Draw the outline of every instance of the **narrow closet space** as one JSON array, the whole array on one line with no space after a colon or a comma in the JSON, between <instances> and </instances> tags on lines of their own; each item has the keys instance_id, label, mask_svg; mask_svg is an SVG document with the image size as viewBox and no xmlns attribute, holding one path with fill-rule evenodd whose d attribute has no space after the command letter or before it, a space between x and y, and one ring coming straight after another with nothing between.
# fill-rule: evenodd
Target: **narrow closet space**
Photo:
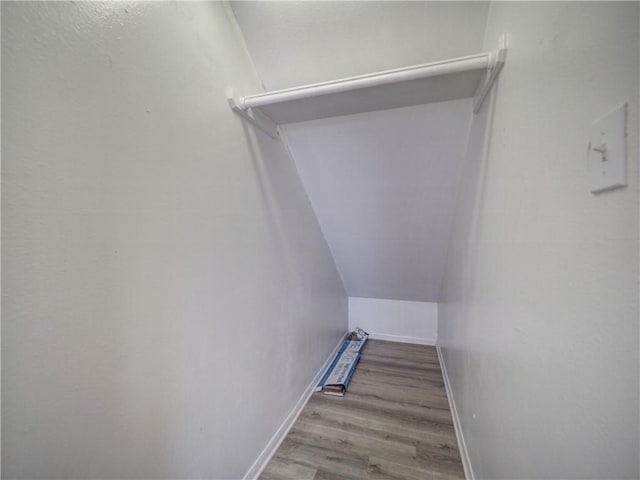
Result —
<instances>
[{"instance_id":1,"label":"narrow closet space","mask_svg":"<svg viewBox=\"0 0 640 480\"><path fill-rule=\"evenodd\" d=\"M640 205L639 186L640 2L382 1L1 1L1 257L1 432L0 477L4 480L65 479L347 480L640 479Z\"/></svg>"},{"instance_id":2,"label":"narrow closet space","mask_svg":"<svg viewBox=\"0 0 640 480\"><path fill-rule=\"evenodd\" d=\"M228 91L229 107L260 135L287 144L349 297L349 329L362 327L372 335L355 359L346 361L341 349L320 384L328 377L339 383L341 398L330 396L337 386L307 395L309 403L293 412L281 435L275 438L248 474L263 479L466 478L436 347L437 335L437 310L453 216L471 120L481 110L507 59L507 33L496 36L494 51L480 51L486 5L476 4L469 13L478 22L469 34L466 52L461 47L456 58L443 58L439 49L419 58L419 64L400 65L394 55L370 56L369 63L384 71L363 72L360 64L351 77L334 79L328 76L333 71L351 73L334 59L319 59L308 72L314 83L298 85L277 70L296 71L295 50L336 28L336 35L345 35L333 16L344 15L342 26L356 24L355 11L386 17L376 26L410 23L409 14L423 11L421 6L368 4L355 9L353 5L314 6L321 27L315 32L296 24L296 19L309 14L303 5L264 5L237 3L232 6L266 92ZM351 56L354 63L368 52L350 42L333 54L344 62ZM420 19L430 25L441 21L443 6L434 6L433 17ZM261 25L259 19L267 16L283 23L274 33L271 20ZM445 14L455 16L457 8L452 5ZM329 376L338 368L345 374ZM273 48L279 48L275 62Z\"/></svg>"}]
</instances>

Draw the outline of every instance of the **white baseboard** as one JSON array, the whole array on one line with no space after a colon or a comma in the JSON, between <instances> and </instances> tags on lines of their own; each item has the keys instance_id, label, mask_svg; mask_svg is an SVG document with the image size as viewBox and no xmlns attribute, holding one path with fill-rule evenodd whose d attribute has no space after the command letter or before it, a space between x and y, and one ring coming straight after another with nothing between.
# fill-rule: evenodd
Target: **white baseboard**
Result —
<instances>
[{"instance_id":1,"label":"white baseboard","mask_svg":"<svg viewBox=\"0 0 640 480\"><path fill-rule=\"evenodd\" d=\"M296 403L292 410L269 441L266 446L244 476L242 480L252 480L257 479L269 462L289 432L311 396L314 392L316 387L322 376L331 363L343 343L344 339L348 332L348 330L341 338L337 344Z\"/></svg>"},{"instance_id":2,"label":"white baseboard","mask_svg":"<svg viewBox=\"0 0 640 480\"><path fill-rule=\"evenodd\" d=\"M369 332L369 338L375 340L381 340L395 342L406 343L436 346L436 340L431 338L423 338L393 335L372 333L373 332Z\"/></svg>"},{"instance_id":3,"label":"white baseboard","mask_svg":"<svg viewBox=\"0 0 640 480\"><path fill-rule=\"evenodd\" d=\"M470 459L464 438L454 398L441 349L439 343L436 343L436 348L444 380L446 392L450 406L456 435L462 459L466 480L475 480L474 474Z\"/></svg>"}]
</instances>

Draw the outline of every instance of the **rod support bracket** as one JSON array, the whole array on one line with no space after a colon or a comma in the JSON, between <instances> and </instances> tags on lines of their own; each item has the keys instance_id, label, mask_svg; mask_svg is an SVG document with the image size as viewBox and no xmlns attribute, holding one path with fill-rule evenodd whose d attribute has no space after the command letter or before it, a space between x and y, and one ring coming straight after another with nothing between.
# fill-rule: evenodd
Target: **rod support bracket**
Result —
<instances>
[{"instance_id":1,"label":"rod support bracket","mask_svg":"<svg viewBox=\"0 0 640 480\"><path fill-rule=\"evenodd\" d=\"M498 49L492 56L491 61L491 65L487 72L485 79L479 86L474 99L474 106L473 111L477 114L482 106L493 85L497 79L505 63L508 49L508 32L503 32L498 39Z\"/></svg>"},{"instance_id":2,"label":"rod support bracket","mask_svg":"<svg viewBox=\"0 0 640 480\"><path fill-rule=\"evenodd\" d=\"M227 90L227 100L230 107L233 112L258 129L273 139L277 139L279 136L278 126L264 114L256 113L244 107L244 97L236 97L232 88Z\"/></svg>"}]
</instances>

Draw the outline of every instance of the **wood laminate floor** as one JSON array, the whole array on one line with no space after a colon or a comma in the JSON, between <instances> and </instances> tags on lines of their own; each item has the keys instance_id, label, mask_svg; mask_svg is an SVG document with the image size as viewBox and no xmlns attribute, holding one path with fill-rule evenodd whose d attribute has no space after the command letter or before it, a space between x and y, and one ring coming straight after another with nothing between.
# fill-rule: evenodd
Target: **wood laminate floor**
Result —
<instances>
[{"instance_id":1,"label":"wood laminate floor","mask_svg":"<svg viewBox=\"0 0 640 480\"><path fill-rule=\"evenodd\" d=\"M310 480L333 479L364 480L385 479L389 480L464 479L464 473L436 349L428 346L368 340L345 397L336 397L314 393L289 433L261 475L261 480Z\"/></svg>"}]
</instances>

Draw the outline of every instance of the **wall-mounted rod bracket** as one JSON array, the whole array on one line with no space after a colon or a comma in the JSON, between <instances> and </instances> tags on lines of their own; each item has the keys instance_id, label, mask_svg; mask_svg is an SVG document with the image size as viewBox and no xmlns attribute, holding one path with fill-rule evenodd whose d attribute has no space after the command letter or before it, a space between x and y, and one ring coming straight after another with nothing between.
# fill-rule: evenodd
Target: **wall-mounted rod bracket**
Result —
<instances>
[{"instance_id":1,"label":"wall-mounted rod bracket","mask_svg":"<svg viewBox=\"0 0 640 480\"><path fill-rule=\"evenodd\" d=\"M227 97L229 105L233 112L240 116L249 123L260 130L273 139L277 139L279 136L278 128L276 124L264 115L257 114L249 109L242 108L238 99L234 95L232 90L229 90Z\"/></svg>"},{"instance_id":2,"label":"wall-mounted rod bracket","mask_svg":"<svg viewBox=\"0 0 640 480\"><path fill-rule=\"evenodd\" d=\"M483 103L500 73L504 65L506 58L508 47L508 37L507 32L500 34L498 51L493 54L492 65L490 69L488 70L484 81L479 86L474 98L474 113L478 113Z\"/></svg>"}]
</instances>

